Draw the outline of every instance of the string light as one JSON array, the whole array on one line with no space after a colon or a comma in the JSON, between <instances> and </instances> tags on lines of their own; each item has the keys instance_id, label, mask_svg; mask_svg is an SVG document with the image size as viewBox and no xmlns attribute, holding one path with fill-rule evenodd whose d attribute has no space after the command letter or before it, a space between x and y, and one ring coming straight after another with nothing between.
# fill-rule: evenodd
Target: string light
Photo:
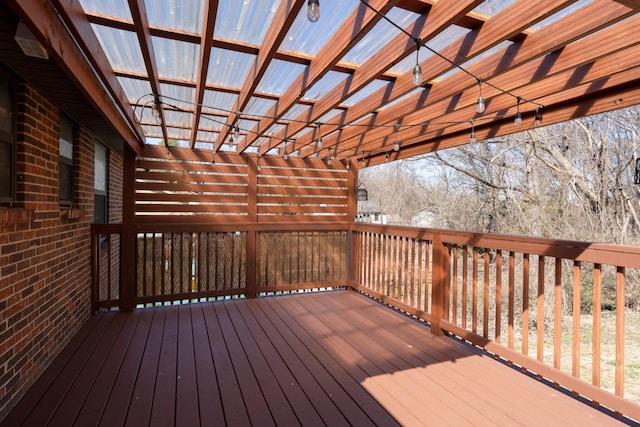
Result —
<instances>
[{"instance_id":1,"label":"string light","mask_svg":"<svg viewBox=\"0 0 640 427\"><path fill-rule=\"evenodd\" d=\"M400 126L400 124L396 124L394 125L395 131L395 138L394 143L393 150L397 152L400 148L400 144L398 138L398 134Z\"/></svg>"},{"instance_id":2,"label":"string light","mask_svg":"<svg viewBox=\"0 0 640 427\"><path fill-rule=\"evenodd\" d=\"M520 126L522 123L522 115L520 111L519 105L520 105L521 98L518 95L517 100L517 111L515 117L514 123L516 126Z\"/></svg>"},{"instance_id":3,"label":"string light","mask_svg":"<svg viewBox=\"0 0 640 427\"><path fill-rule=\"evenodd\" d=\"M317 22L319 18L320 14L319 4L319 0L308 0L308 4L307 15L309 21L312 22Z\"/></svg>"},{"instance_id":4,"label":"string light","mask_svg":"<svg viewBox=\"0 0 640 427\"><path fill-rule=\"evenodd\" d=\"M318 137L316 145L316 149L320 149L323 148L323 143L321 131L321 124L320 122L316 122L318 133Z\"/></svg>"},{"instance_id":5,"label":"string light","mask_svg":"<svg viewBox=\"0 0 640 427\"><path fill-rule=\"evenodd\" d=\"M540 107L536 108L536 113L533 125L536 127L540 126L542 121L542 116L540 112Z\"/></svg>"},{"instance_id":6,"label":"string light","mask_svg":"<svg viewBox=\"0 0 640 427\"><path fill-rule=\"evenodd\" d=\"M471 125L471 129L470 142L472 144L476 143L477 139L476 141L475 128L474 121L472 118L470 121Z\"/></svg>"},{"instance_id":7,"label":"string light","mask_svg":"<svg viewBox=\"0 0 640 427\"><path fill-rule=\"evenodd\" d=\"M416 65L414 66L413 73L413 84L416 86L420 86L422 83L422 71L419 62L419 57L420 41L416 39Z\"/></svg>"},{"instance_id":8,"label":"string light","mask_svg":"<svg viewBox=\"0 0 640 427\"><path fill-rule=\"evenodd\" d=\"M289 159L289 155L286 149L285 149L284 153L283 158L285 161Z\"/></svg>"},{"instance_id":9,"label":"string light","mask_svg":"<svg viewBox=\"0 0 640 427\"><path fill-rule=\"evenodd\" d=\"M154 100L152 106L152 115L155 119L157 123L160 123L161 118L160 105L160 100L158 95L154 95Z\"/></svg>"},{"instance_id":10,"label":"string light","mask_svg":"<svg viewBox=\"0 0 640 427\"><path fill-rule=\"evenodd\" d=\"M240 130L238 125L236 124L234 128L234 132L233 133L235 140L239 140L240 134Z\"/></svg>"},{"instance_id":11,"label":"string light","mask_svg":"<svg viewBox=\"0 0 640 427\"><path fill-rule=\"evenodd\" d=\"M327 165L331 165L332 164L333 156L328 156L327 159Z\"/></svg>"},{"instance_id":12,"label":"string light","mask_svg":"<svg viewBox=\"0 0 640 427\"><path fill-rule=\"evenodd\" d=\"M482 79L478 78L479 94L479 96L477 100L477 106L476 110L478 114L480 114L484 113L486 108L484 99L482 95Z\"/></svg>"},{"instance_id":13,"label":"string light","mask_svg":"<svg viewBox=\"0 0 640 427\"><path fill-rule=\"evenodd\" d=\"M348 156L345 160L345 166L346 170L350 170L350 160Z\"/></svg>"}]
</instances>

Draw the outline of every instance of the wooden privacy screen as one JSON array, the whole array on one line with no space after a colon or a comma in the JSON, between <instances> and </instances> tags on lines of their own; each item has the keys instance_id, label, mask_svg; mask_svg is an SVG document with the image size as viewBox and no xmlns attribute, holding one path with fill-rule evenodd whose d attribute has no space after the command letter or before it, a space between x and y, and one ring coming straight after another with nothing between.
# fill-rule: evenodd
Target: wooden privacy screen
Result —
<instances>
[{"instance_id":1,"label":"wooden privacy screen","mask_svg":"<svg viewBox=\"0 0 640 427\"><path fill-rule=\"evenodd\" d=\"M297 221L351 221L355 217L356 203L354 194L357 171L354 165L348 170L343 163L335 161L330 165L318 159L310 159L263 157L259 158L254 154L216 153L206 150L194 150L176 147L145 146L142 155L136 159L136 215L138 222L193 222L228 221L251 222Z\"/></svg>"}]
</instances>

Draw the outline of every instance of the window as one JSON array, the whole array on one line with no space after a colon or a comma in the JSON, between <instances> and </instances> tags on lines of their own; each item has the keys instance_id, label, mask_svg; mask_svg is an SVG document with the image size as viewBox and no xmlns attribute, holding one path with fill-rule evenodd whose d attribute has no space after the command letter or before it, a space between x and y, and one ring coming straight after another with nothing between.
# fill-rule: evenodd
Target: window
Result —
<instances>
[{"instance_id":1,"label":"window","mask_svg":"<svg viewBox=\"0 0 640 427\"><path fill-rule=\"evenodd\" d=\"M61 115L60 123L59 146L59 199L61 205L71 206L73 202L74 192L74 124L67 116Z\"/></svg>"},{"instance_id":2,"label":"window","mask_svg":"<svg viewBox=\"0 0 640 427\"><path fill-rule=\"evenodd\" d=\"M14 201L15 187L15 107L13 85L0 74L0 204L9 204Z\"/></svg>"},{"instance_id":3,"label":"window","mask_svg":"<svg viewBox=\"0 0 640 427\"><path fill-rule=\"evenodd\" d=\"M108 177L108 161L109 153L107 148L103 145L99 143L96 143L95 150L94 173L94 223L104 224L108 222L108 206L107 199Z\"/></svg>"}]
</instances>

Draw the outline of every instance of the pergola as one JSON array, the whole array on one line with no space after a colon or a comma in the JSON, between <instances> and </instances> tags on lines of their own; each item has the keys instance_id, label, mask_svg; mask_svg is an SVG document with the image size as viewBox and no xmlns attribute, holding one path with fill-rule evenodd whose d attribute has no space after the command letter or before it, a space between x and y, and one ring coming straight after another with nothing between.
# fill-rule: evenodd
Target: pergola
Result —
<instances>
[{"instance_id":1,"label":"pergola","mask_svg":"<svg viewBox=\"0 0 640 427\"><path fill-rule=\"evenodd\" d=\"M190 148L283 157L357 159L369 165L468 143L472 132L478 141L535 126L536 119L549 124L638 104L638 15L640 3L632 0L558 1L531 2L519 1L322 1L318 22L308 21L306 1L223 2L207 0L153 2L135 1L59 1L27 3L10 0L13 9L83 90L125 141L139 153L142 144L171 144ZM44 77L36 80L46 89L58 82L44 78L47 69L30 71ZM420 84L413 84L416 62L420 65ZM476 108L480 94L484 98L485 110ZM523 122L518 127L513 121L519 111ZM78 111L78 120L95 112ZM78 57L86 57L91 65L78 62Z\"/></svg>"},{"instance_id":2,"label":"pergola","mask_svg":"<svg viewBox=\"0 0 640 427\"><path fill-rule=\"evenodd\" d=\"M15 164L31 173L16 177L17 206L2 206L2 225L9 230L0 241L0 256L12 265L4 270L25 289L9 283L0 304L15 313L10 319L12 348L4 349L12 377L0 366L9 402L32 380L31 361L45 356L19 336L23 330L49 327L47 296L63 295L53 326L36 337L65 336L67 324L81 329L5 420L6 425L128 422L136 425L167 421L181 424L286 422L416 424L432 415L444 423L575 422L614 423L618 420L580 405L571 393L630 423L640 421L640 405L628 397L634 361L625 350L625 293L629 275L640 275L640 249L635 247L372 224L355 223L359 169L640 103L640 0L469 1L465 0L242 0L5 0L0 3L0 59L27 93L37 87L38 96L23 96L18 105ZM80 208L58 204L56 142L61 112L81 127L81 203L93 212L93 151L97 141L117 153L117 221L92 225ZM65 261L63 239L77 239L71 268L41 272L29 263L37 255L41 266ZM585 282L589 287L593 324L588 353L581 341ZM616 312L603 321L601 297L604 282L615 290ZM614 333L610 344L600 334L606 319ZM509 365L532 373L543 386L517 373ZM607 345L614 350L606 363L600 354ZM603 370L610 369L611 384L602 384ZM76 270L90 279L74 283ZM37 103L41 94L50 110ZM38 190L49 198L40 204Z\"/></svg>"}]
</instances>

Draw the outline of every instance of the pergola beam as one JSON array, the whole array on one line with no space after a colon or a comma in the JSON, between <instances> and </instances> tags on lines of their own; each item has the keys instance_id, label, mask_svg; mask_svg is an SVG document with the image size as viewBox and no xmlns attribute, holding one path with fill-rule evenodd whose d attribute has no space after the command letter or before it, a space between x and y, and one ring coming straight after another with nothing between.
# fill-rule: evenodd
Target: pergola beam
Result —
<instances>
[{"instance_id":1,"label":"pergola beam","mask_svg":"<svg viewBox=\"0 0 640 427\"><path fill-rule=\"evenodd\" d=\"M34 0L7 0L6 2L11 8L28 26L32 32L46 48L58 64L76 84L93 104L104 116L126 143L137 153L141 152L143 140L143 130L132 118L122 104L122 99L126 99L113 75L106 70L98 58L94 66L84 59L93 56L88 52L84 52L80 49L80 45L59 14L51 3ZM91 49L91 44L86 46Z\"/></svg>"}]
</instances>

